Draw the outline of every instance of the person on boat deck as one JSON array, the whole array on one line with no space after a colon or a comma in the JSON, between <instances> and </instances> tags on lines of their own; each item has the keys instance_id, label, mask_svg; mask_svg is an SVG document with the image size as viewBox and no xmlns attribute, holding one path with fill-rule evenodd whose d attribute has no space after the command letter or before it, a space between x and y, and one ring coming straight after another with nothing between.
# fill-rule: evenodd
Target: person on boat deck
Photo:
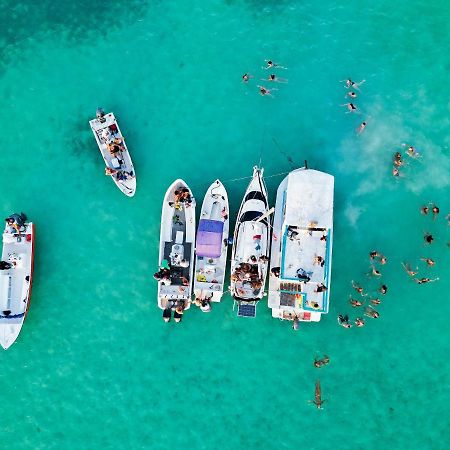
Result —
<instances>
[{"instance_id":1,"label":"person on boat deck","mask_svg":"<svg viewBox=\"0 0 450 450\"><path fill-rule=\"evenodd\" d=\"M279 276L280 278L280 267L273 267L271 270L271 274L278 278Z\"/></svg>"},{"instance_id":2,"label":"person on boat deck","mask_svg":"<svg viewBox=\"0 0 450 450\"><path fill-rule=\"evenodd\" d=\"M319 293L323 292L327 290L327 287L322 283L321 283L317 285L315 292Z\"/></svg>"},{"instance_id":3,"label":"person on boat deck","mask_svg":"<svg viewBox=\"0 0 450 450\"><path fill-rule=\"evenodd\" d=\"M309 282L310 280L310 278L306 272L303 268L299 268L297 271L297 277L302 281Z\"/></svg>"},{"instance_id":4,"label":"person on boat deck","mask_svg":"<svg viewBox=\"0 0 450 450\"><path fill-rule=\"evenodd\" d=\"M121 146L113 142L113 143L108 144L108 149L111 155L115 156L117 152L118 153L120 152L124 149Z\"/></svg>"},{"instance_id":5,"label":"person on boat deck","mask_svg":"<svg viewBox=\"0 0 450 450\"><path fill-rule=\"evenodd\" d=\"M264 262L264 263L269 261L269 258L267 256L263 255L261 255L258 260L260 262Z\"/></svg>"},{"instance_id":6,"label":"person on boat deck","mask_svg":"<svg viewBox=\"0 0 450 450\"><path fill-rule=\"evenodd\" d=\"M11 268L12 266L12 264L8 262L4 261L0 261L0 270L7 270Z\"/></svg>"},{"instance_id":7,"label":"person on boat deck","mask_svg":"<svg viewBox=\"0 0 450 450\"><path fill-rule=\"evenodd\" d=\"M171 308L164 308L162 316L165 323L170 322L171 318Z\"/></svg>"},{"instance_id":8,"label":"person on boat deck","mask_svg":"<svg viewBox=\"0 0 450 450\"><path fill-rule=\"evenodd\" d=\"M321 265L319 266L324 267L324 262L325 264L324 258L321 256L316 255L314 258L313 265Z\"/></svg>"},{"instance_id":9,"label":"person on boat deck","mask_svg":"<svg viewBox=\"0 0 450 450\"><path fill-rule=\"evenodd\" d=\"M14 213L5 219L6 223L12 228L16 230L19 234L20 233L20 229L25 225L25 222L27 218L25 214L23 213L20 214Z\"/></svg>"},{"instance_id":10,"label":"person on boat deck","mask_svg":"<svg viewBox=\"0 0 450 450\"><path fill-rule=\"evenodd\" d=\"M114 175L118 173L118 170L108 167L106 167L105 170L105 174L106 176L110 176Z\"/></svg>"},{"instance_id":11,"label":"person on boat deck","mask_svg":"<svg viewBox=\"0 0 450 450\"><path fill-rule=\"evenodd\" d=\"M250 256L249 261L249 263L254 264L258 263L257 262L257 259L255 255L251 255L253 256Z\"/></svg>"}]
</instances>

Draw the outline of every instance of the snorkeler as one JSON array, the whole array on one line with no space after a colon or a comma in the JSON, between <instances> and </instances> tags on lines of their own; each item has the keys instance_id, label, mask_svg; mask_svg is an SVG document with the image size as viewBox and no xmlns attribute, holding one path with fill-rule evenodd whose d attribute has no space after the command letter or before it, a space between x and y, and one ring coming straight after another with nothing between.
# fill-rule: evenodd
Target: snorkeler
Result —
<instances>
[{"instance_id":1,"label":"snorkeler","mask_svg":"<svg viewBox=\"0 0 450 450\"><path fill-rule=\"evenodd\" d=\"M412 277L416 275L417 275L418 271L418 267L416 267L416 271L415 271L411 268L410 264L401 262L403 263L401 263L405 270L408 275Z\"/></svg>"},{"instance_id":2,"label":"snorkeler","mask_svg":"<svg viewBox=\"0 0 450 450\"><path fill-rule=\"evenodd\" d=\"M269 90L262 86L258 85L259 91L260 91L260 95L265 96L269 96L273 98L275 97L271 94L271 91L276 90L278 89L274 88L273 88Z\"/></svg>"},{"instance_id":3,"label":"snorkeler","mask_svg":"<svg viewBox=\"0 0 450 450\"><path fill-rule=\"evenodd\" d=\"M266 64L266 67L261 67L264 69L276 68L281 69L287 69L287 67L282 66L278 63L274 62L271 60L265 60Z\"/></svg>"}]
</instances>

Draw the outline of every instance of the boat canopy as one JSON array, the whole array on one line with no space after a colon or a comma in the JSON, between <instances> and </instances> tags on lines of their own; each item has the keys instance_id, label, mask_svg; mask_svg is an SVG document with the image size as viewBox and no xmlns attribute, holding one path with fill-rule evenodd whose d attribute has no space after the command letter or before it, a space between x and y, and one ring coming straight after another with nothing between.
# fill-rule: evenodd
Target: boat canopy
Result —
<instances>
[{"instance_id":1,"label":"boat canopy","mask_svg":"<svg viewBox=\"0 0 450 450\"><path fill-rule=\"evenodd\" d=\"M223 228L224 223L221 221L205 219L201 219L199 223L196 246L196 254L201 257L218 258L221 256Z\"/></svg>"},{"instance_id":2,"label":"boat canopy","mask_svg":"<svg viewBox=\"0 0 450 450\"><path fill-rule=\"evenodd\" d=\"M332 228L333 214L333 199L334 177L325 173L309 169L296 171L289 175L287 193L286 204L285 223L292 226L302 227L306 229L327 229Z\"/></svg>"}]
</instances>

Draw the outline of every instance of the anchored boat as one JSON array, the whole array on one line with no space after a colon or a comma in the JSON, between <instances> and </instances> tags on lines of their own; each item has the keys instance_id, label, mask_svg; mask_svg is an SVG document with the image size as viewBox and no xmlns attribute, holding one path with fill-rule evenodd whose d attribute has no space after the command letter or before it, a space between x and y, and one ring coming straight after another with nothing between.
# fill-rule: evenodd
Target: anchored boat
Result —
<instances>
[{"instance_id":1,"label":"anchored boat","mask_svg":"<svg viewBox=\"0 0 450 450\"><path fill-rule=\"evenodd\" d=\"M208 189L203 201L197 234L196 243L195 273L194 286L194 294L196 299L200 304L208 307L207 303L211 301L216 302L220 302L223 292L228 244L229 226L229 206L227 193L222 183L217 179Z\"/></svg>"},{"instance_id":2,"label":"anchored boat","mask_svg":"<svg viewBox=\"0 0 450 450\"><path fill-rule=\"evenodd\" d=\"M302 168L293 171L282 181L277 191L271 247L271 268L269 280L268 306L272 309L272 317L297 321L320 321L321 315L328 313L330 289L333 226L334 176L319 171Z\"/></svg>"},{"instance_id":3,"label":"anchored boat","mask_svg":"<svg viewBox=\"0 0 450 450\"><path fill-rule=\"evenodd\" d=\"M129 197L134 196L136 189L136 177L133 164L123 136L113 112L106 114L99 108L95 119L88 121L93 132L106 166L105 170L105 174L111 177L116 185L123 193Z\"/></svg>"},{"instance_id":4,"label":"anchored boat","mask_svg":"<svg viewBox=\"0 0 450 450\"><path fill-rule=\"evenodd\" d=\"M184 310L190 308L194 262L195 228L195 200L190 189L183 180L178 179L170 186L165 195L162 211L159 259L160 271L154 276L158 281L158 305L161 309L169 311L178 308Z\"/></svg>"},{"instance_id":5,"label":"anchored boat","mask_svg":"<svg viewBox=\"0 0 450 450\"><path fill-rule=\"evenodd\" d=\"M263 178L263 169L254 166L252 179L246 191L238 213L234 234L231 262L231 279L230 290L238 309L238 316L255 317L257 302L263 297L269 259L270 231L270 214L267 191Z\"/></svg>"},{"instance_id":6,"label":"anchored boat","mask_svg":"<svg viewBox=\"0 0 450 450\"><path fill-rule=\"evenodd\" d=\"M6 224L3 234L3 245L0 275L0 343L4 349L8 349L16 340L21 330L29 305L32 284L34 253L34 224L26 221L26 215L13 214L11 217L17 216L17 221Z\"/></svg>"}]
</instances>

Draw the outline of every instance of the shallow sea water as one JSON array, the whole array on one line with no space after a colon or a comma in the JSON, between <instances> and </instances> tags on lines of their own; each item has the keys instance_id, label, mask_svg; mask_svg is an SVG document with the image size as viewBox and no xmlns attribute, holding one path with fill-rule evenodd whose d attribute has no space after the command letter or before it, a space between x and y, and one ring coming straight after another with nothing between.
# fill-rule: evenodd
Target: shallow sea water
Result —
<instances>
[{"instance_id":1,"label":"shallow sea water","mask_svg":"<svg viewBox=\"0 0 450 450\"><path fill-rule=\"evenodd\" d=\"M202 2L43 1L1 1L0 62L0 114L3 167L2 215L24 210L37 226L35 274L31 307L20 337L10 350L0 353L2 395L1 447L11 449L147 448L230 449L315 449L446 448L449 441L449 381L448 342L450 230L443 217L450 212L449 95L450 5L445 0L359 3L237 0ZM153 276L157 262L161 203L167 186L178 176L189 182L199 203L208 185L218 176L228 188L233 214L237 212L247 181L226 181L251 175L252 166L261 160L273 202L281 174L292 169L289 159L335 175L335 226L330 314L316 324L304 324L296 334L287 323L274 320L263 301L254 320L236 318L228 296L207 315L192 307L180 325L162 323ZM128 200L103 174L103 164L88 123L98 105L116 113L139 176L136 197ZM352 278L375 290L379 281L368 280L368 252L376 248L389 258L382 272L389 291L379 308L381 319L347 331L335 323L338 313L358 314L347 302ZM288 67L277 74L290 82L276 86L273 99L259 96L256 85L269 73L260 67L268 57ZM391 176L391 157L404 143L412 143L424 156L418 161L409 161L399 180ZM345 92L340 79L366 80L356 101L361 115L344 114ZM399 263L419 264L421 276L440 277L439 282L420 286L410 281ZM310 405L316 380L320 378L325 402L322 412ZM420 206L431 200L442 208L437 221L419 214ZM312 367L313 358L328 354L332 363L319 370ZM427 270L418 259L424 255L437 259L436 267ZM437 239L426 249L422 237L427 230ZM369 122L364 133L357 137L355 130L363 119ZM240 81L244 71L255 76L246 86Z\"/></svg>"}]
</instances>

